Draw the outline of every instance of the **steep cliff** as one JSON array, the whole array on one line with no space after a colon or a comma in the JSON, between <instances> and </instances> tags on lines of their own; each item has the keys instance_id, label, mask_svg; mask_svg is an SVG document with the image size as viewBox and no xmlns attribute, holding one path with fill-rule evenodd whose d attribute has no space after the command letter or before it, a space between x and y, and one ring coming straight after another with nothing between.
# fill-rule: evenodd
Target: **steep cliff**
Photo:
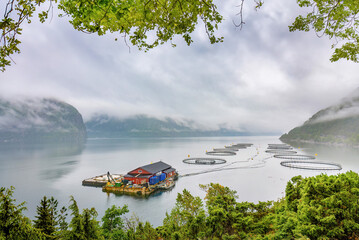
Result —
<instances>
[{"instance_id":1,"label":"steep cliff","mask_svg":"<svg viewBox=\"0 0 359 240\"><path fill-rule=\"evenodd\" d=\"M68 141L83 142L86 138L86 129L81 114L72 106L64 102L53 99L23 99L11 100L0 98L0 142L63 142Z\"/></svg>"}]
</instances>

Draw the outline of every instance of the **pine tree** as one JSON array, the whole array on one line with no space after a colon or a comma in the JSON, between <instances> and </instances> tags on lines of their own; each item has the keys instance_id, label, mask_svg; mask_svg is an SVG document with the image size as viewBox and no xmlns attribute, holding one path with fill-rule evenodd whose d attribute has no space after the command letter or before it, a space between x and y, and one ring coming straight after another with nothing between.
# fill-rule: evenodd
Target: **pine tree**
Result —
<instances>
[{"instance_id":1,"label":"pine tree","mask_svg":"<svg viewBox=\"0 0 359 240\"><path fill-rule=\"evenodd\" d=\"M53 236L55 232L56 226L55 214L57 205L58 204L56 200L55 200L51 202L46 196L44 196L40 203L40 206L37 206L37 213L36 220L34 220L34 227L38 229L42 232L47 236L47 239L51 239L55 238ZM52 202L52 206L51 205Z\"/></svg>"},{"instance_id":2,"label":"pine tree","mask_svg":"<svg viewBox=\"0 0 359 240\"><path fill-rule=\"evenodd\" d=\"M26 210L25 201L17 205L16 201L13 197L14 187L11 187L7 189L1 186L0 191L0 239L12 240L13 239L43 239L43 234L35 229L31 224L31 222L28 218L23 215L23 211Z\"/></svg>"}]
</instances>

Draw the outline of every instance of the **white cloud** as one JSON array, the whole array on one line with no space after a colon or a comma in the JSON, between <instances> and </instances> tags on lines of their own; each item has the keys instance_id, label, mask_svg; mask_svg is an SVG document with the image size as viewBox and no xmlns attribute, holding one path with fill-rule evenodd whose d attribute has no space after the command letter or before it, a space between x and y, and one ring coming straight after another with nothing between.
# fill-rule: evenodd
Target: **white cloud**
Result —
<instances>
[{"instance_id":1,"label":"white cloud","mask_svg":"<svg viewBox=\"0 0 359 240\"><path fill-rule=\"evenodd\" d=\"M357 87L358 66L345 61L330 64L329 59L331 53L330 42L326 38L318 39L313 32L289 33L288 26L294 19L295 15L302 11L294 2L279 0L265 1L263 8L255 12L251 1L246 2L244 27L240 32L232 23L236 15L238 1L233 0L225 3L219 2L226 20L221 26L219 33L225 37L225 43L210 45L201 26L193 35L195 42L188 48L180 37L174 40L178 47L174 49L168 45L161 46L147 53L139 52L135 47L131 47L131 54L121 39L114 41L115 35L109 35L102 37L84 34L73 29L66 19L55 18L51 23L40 24L35 21L24 28L21 47L22 53L14 58L17 64L12 66L4 73L0 73L0 94L11 98L17 95L55 97L73 104L83 115L85 119L96 113L108 112L121 117L127 117L137 114L145 114L162 118L168 116L180 119L192 119L205 126L215 127L221 124L234 128L254 131L285 132L302 123L318 110L335 102Z\"/></svg>"}]
</instances>

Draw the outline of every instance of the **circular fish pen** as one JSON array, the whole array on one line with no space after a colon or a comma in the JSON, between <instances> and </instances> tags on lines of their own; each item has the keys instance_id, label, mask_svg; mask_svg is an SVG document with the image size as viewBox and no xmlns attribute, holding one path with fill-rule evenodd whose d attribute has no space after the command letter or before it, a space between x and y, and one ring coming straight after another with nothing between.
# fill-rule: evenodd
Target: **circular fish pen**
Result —
<instances>
[{"instance_id":1,"label":"circular fish pen","mask_svg":"<svg viewBox=\"0 0 359 240\"><path fill-rule=\"evenodd\" d=\"M267 153L268 153L280 155L296 154L297 152L292 150L274 149L270 149L265 151Z\"/></svg>"},{"instance_id":2,"label":"circular fish pen","mask_svg":"<svg viewBox=\"0 0 359 240\"><path fill-rule=\"evenodd\" d=\"M245 149L248 147L240 146L236 146L230 145L232 146L223 146L228 150L237 150L238 151L240 149Z\"/></svg>"},{"instance_id":3,"label":"circular fish pen","mask_svg":"<svg viewBox=\"0 0 359 240\"><path fill-rule=\"evenodd\" d=\"M236 153L232 151L228 151L229 150L225 151L212 151L206 152L207 155L222 156L231 156L236 155Z\"/></svg>"},{"instance_id":4,"label":"circular fish pen","mask_svg":"<svg viewBox=\"0 0 359 240\"><path fill-rule=\"evenodd\" d=\"M232 148L215 148L212 150L216 152L221 151L238 151L238 149Z\"/></svg>"},{"instance_id":5,"label":"circular fish pen","mask_svg":"<svg viewBox=\"0 0 359 240\"><path fill-rule=\"evenodd\" d=\"M218 158L188 158L183 160L183 162L187 164L207 165L211 165L222 164L226 163L226 160Z\"/></svg>"},{"instance_id":6,"label":"circular fish pen","mask_svg":"<svg viewBox=\"0 0 359 240\"><path fill-rule=\"evenodd\" d=\"M287 146L282 145L274 146L275 145L271 145L266 149L278 149L289 150L294 149L290 146L286 145Z\"/></svg>"},{"instance_id":7,"label":"circular fish pen","mask_svg":"<svg viewBox=\"0 0 359 240\"><path fill-rule=\"evenodd\" d=\"M287 144L281 143L283 144L268 144L268 146L290 146Z\"/></svg>"},{"instance_id":8,"label":"circular fish pen","mask_svg":"<svg viewBox=\"0 0 359 240\"><path fill-rule=\"evenodd\" d=\"M297 160L314 160L315 158L315 156L307 155L288 154L277 154L273 156L276 158L282 159Z\"/></svg>"},{"instance_id":9,"label":"circular fish pen","mask_svg":"<svg viewBox=\"0 0 359 240\"><path fill-rule=\"evenodd\" d=\"M280 164L285 167L300 169L311 170L342 170L342 168L340 164L325 162L304 161L282 161Z\"/></svg>"},{"instance_id":10,"label":"circular fish pen","mask_svg":"<svg viewBox=\"0 0 359 240\"><path fill-rule=\"evenodd\" d=\"M241 147L239 148L244 147L250 147L254 144L248 143L240 143L232 145L232 146L236 147Z\"/></svg>"}]
</instances>

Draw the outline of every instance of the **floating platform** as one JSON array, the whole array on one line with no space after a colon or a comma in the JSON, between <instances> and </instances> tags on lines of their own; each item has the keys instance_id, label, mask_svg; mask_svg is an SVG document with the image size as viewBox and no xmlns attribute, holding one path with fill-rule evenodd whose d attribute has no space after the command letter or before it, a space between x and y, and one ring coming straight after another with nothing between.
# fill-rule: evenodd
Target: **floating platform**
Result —
<instances>
[{"instance_id":1,"label":"floating platform","mask_svg":"<svg viewBox=\"0 0 359 240\"><path fill-rule=\"evenodd\" d=\"M174 179L170 178L158 183L154 185L150 185L147 187L139 185L133 184L135 185L124 185L118 186L108 183L110 184L105 184L102 188L104 192L109 192L117 194L135 195L140 196L146 197L159 190L164 191L172 189L175 185Z\"/></svg>"},{"instance_id":2,"label":"floating platform","mask_svg":"<svg viewBox=\"0 0 359 240\"><path fill-rule=\"evenodd\" d=\"M83 186L103 187L104 186L107 184L108 180L107 174L104 174L97 176L83 180L82 183ZM122 180L124 175L122 174L113 174L111 175L115 181L120 181Z\"/></svg>"}]
</instances>

